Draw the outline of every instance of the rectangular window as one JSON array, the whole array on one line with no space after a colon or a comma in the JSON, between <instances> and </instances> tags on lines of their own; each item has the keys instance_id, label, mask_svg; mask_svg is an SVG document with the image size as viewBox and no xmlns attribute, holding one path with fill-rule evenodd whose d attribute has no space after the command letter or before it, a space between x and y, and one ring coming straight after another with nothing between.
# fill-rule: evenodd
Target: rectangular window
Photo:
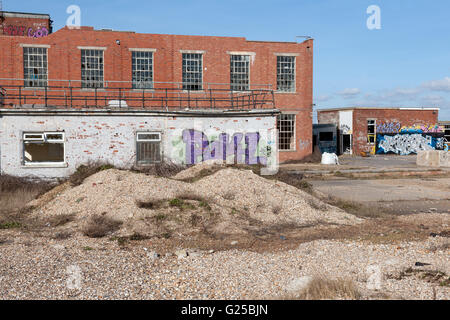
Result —
<instances>
[{"instance_id":1,"label":"rectangular window","mask_svg":"<svg viewBox=\"0 0 450 320\"><path fill-rule=\"evenodd\" d=\"M202 63L202 54L198 53L182 53L182 74L183 90L202 90L202 85L203 79L202 74L203 70Z\"/></svg>"},{"instance_id":2,"label":"rectangular window","mask_svg":"<svg viewBox=\"0 0 450 320\"><path fill-rule=\"evenodd\" d=\"M47 86L47 77L48 73L47 60L47 48L35 47L24 47L23 50L24 74L24 87L43 87Z\"/></svg>"},{"instance_id":3,"label":"rectangular window","mask_svg":"<svg viewBox=\"0 0 450 320\"><path fill-rule=\"evenodd\" d=\"M43 163L64 163L64 133L60 132L44 132L40 133L23 133L23 144L24 164L29 165Z\"/></svg>"},{"instance_id":4,"label":"rectangular window","mask_svg":"<svg viewBox=\"0 0 450 320\"><path fill-rule=\"evenodd\" d=\"M161 162L161 132L142 132L137 134L137 152L136 157L138 165L147 165Z\"/></svg>"},{"instance_id":5,"label":"rectangular window","mask_svg":"<svg viewBox=\"0 0 450 320\"><path fill-rule=\"evenodd\" d=\"M153 89L153 52L145 51L132 51L132 85L134 89Z\"/></svg>"},{"instance_id":6,"label":"rectangular window","mask_svg":"<svg viewBox=\"0 0 450 320\"><path fill-rule=\"evenodd\" d=\"M286 92L295 92L295 56L277 56L277 91Z\"/></svg>"},{"instance_id":7,"label":"rectangular window","mask_svg":"<svg viewBox=\"0 0 450 320\"><path fill-rule=\"evenodd\" d=\"M104 84L103 82L104 80L103 70L104 65L103 60L103 50L91 49L81 49L81 72L82 88L103 88Z\"/></svg>"},{"instance_id":8,"label":"rectangular window","mask_svg":"<svg viewBox=\"0 0 450 320\"><path fill-rule=\"evenodd\" d=\"M295 150L295 114L280 114L277 118L278 137L279 150L286 151Z\"/></svg>"},{"instance_id":9,"label":"rectangular window","mask_svg":"<svg viewBox=\"0 0 450 320\"><path fill-rule=\"evenodd\" d=\"M244 91L249 90L250 64L250 55L230 55L230 75L231 91Z\"/></svg>"},{"instance_id":10,"label":"rectangular window","mask_svg":"<svg viewBox=\"0 0 450 320\"><path fill-rule=\"evenodd\" d=\"M333 141L333 132L319 132L319 141Z\"/></svg>"},{"instance_id":11,"label":"rectangular window","mask_svg":"<svg viewBox=\"0 0 450 320\"><path fill-rule=\"evenodd\" d=\"M444 130L445 130L444 132L444 136L447 140L448 141L450 142L450 125L445 125Z\"/></svg>"},{"instance_id":12,"label":"rectangular window","mask_svg":"<svg viewBox=\"0 0 450 320\"><path fill-rule=\"evenodd\" d=\"M367 133L368 131L367 138L367 142L371 144L375 143L375 137L376 133L375 128L376 124L376 120L369 119L368 121L367 119Z\"/></svg>"}]
</instances>

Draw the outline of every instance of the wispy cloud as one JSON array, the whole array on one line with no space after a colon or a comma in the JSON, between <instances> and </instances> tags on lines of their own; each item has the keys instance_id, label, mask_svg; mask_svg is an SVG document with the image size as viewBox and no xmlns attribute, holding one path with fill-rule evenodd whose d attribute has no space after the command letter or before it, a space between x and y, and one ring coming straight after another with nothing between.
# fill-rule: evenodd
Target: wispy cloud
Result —
<instances>
[{"instance_id":1,"label":"wispy cloud","mask_svg":"<svg viewBox=\"0 0 450 320\"><path fill-rule=\"evenodd\" d=\"M337 94L347 99L350 98L352 98L360 94L361 92L362 91L358 88L347 88L339 92L337 92Z\"/></svg>"},{"instance_id":2,"label":"wispy cloud","mask_svg":"<svg viewBox=\"0 0 450 320\"><path fill-rule=\"evenodd\" d=\"M426 82L421 86L432 91L439 91L446 92L450 92L450 77L445 77L444 79L436 80Z\"/></svg>"}]
</instances>

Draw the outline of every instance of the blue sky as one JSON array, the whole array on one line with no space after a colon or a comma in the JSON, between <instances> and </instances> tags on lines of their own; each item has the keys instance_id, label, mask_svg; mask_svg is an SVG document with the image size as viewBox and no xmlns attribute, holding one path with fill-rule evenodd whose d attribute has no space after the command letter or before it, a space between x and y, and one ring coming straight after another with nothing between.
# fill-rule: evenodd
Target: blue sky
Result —
<instances>
[{"instance_id":1,"label":"blue sky","mask_svg":"<svg viewBox=\"0 0 450 320\"><path fill-rule=\"evenodd\" d=\"M49 13L54 21L54 31L64 26L68 17L66 9L71 3L81 7L81 24L90 26L148 33L241 36L251 40L295 41L296 35L307 35L314 37L314 101L316 108L361 106L441 107L440 120L450 120L450 0L440 0L276 0L239 1L233 0L185 1L147 1L105 0L95 1L55 0L23 1L3 0L4 10L30 12ZM369 30L365 24L370 15L365 12L370 5L378 5L381 10L381 30Z\"/></svg>"}]
</instances>

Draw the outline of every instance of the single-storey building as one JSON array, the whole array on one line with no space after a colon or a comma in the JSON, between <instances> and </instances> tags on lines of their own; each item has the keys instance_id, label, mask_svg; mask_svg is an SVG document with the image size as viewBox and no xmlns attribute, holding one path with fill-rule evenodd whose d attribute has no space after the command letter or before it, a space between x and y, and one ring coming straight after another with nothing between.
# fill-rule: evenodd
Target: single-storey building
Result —
<instances>
[{"instance_id":1,"label":"single-storey building","mask_svg":"<svg viewBox=\"0 0 450 320\"><path fill-rule=\"evenodd\" d=\"M444 127L438 124L438 116L439 108L379 108L357 107L350 107L346 108L318 109L318 124L332 124L336 126L338 131L338 153L359 154L363 153L376 154L399 154L403 155L414 154L421 150L444 149Z\"/></svg>"}]
</instances>

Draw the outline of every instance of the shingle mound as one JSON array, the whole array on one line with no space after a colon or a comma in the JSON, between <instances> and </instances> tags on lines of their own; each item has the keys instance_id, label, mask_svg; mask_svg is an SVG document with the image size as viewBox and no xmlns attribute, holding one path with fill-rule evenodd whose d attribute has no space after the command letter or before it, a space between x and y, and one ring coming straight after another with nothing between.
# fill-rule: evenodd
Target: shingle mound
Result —
<instances>
[{"instance_id":1,"label":"shingle mound","mask_svg":"<svg viewBox=\"0 0 450 320\"><path fill-rule=\"evenodd\" d=\"M359 223L361 219L329 205L294 187L278 181L266 179L255 174L251 171L233 168L225 168L191 183L173 179L114 169L101 171L85 179L81 185L64 189L47 203L33 211L42 217L64 214L75 214L76 219L72 224L77 227L83 224L93 215L105 216L122 222L122 233L138 232L150 236L165 234L186 236L204 231L228 234L239 234L248 232L249 225L258 225L262 227L277 225L293 224L301 226L319 224L349 225Z\"/></svg>"}]
</instances>

